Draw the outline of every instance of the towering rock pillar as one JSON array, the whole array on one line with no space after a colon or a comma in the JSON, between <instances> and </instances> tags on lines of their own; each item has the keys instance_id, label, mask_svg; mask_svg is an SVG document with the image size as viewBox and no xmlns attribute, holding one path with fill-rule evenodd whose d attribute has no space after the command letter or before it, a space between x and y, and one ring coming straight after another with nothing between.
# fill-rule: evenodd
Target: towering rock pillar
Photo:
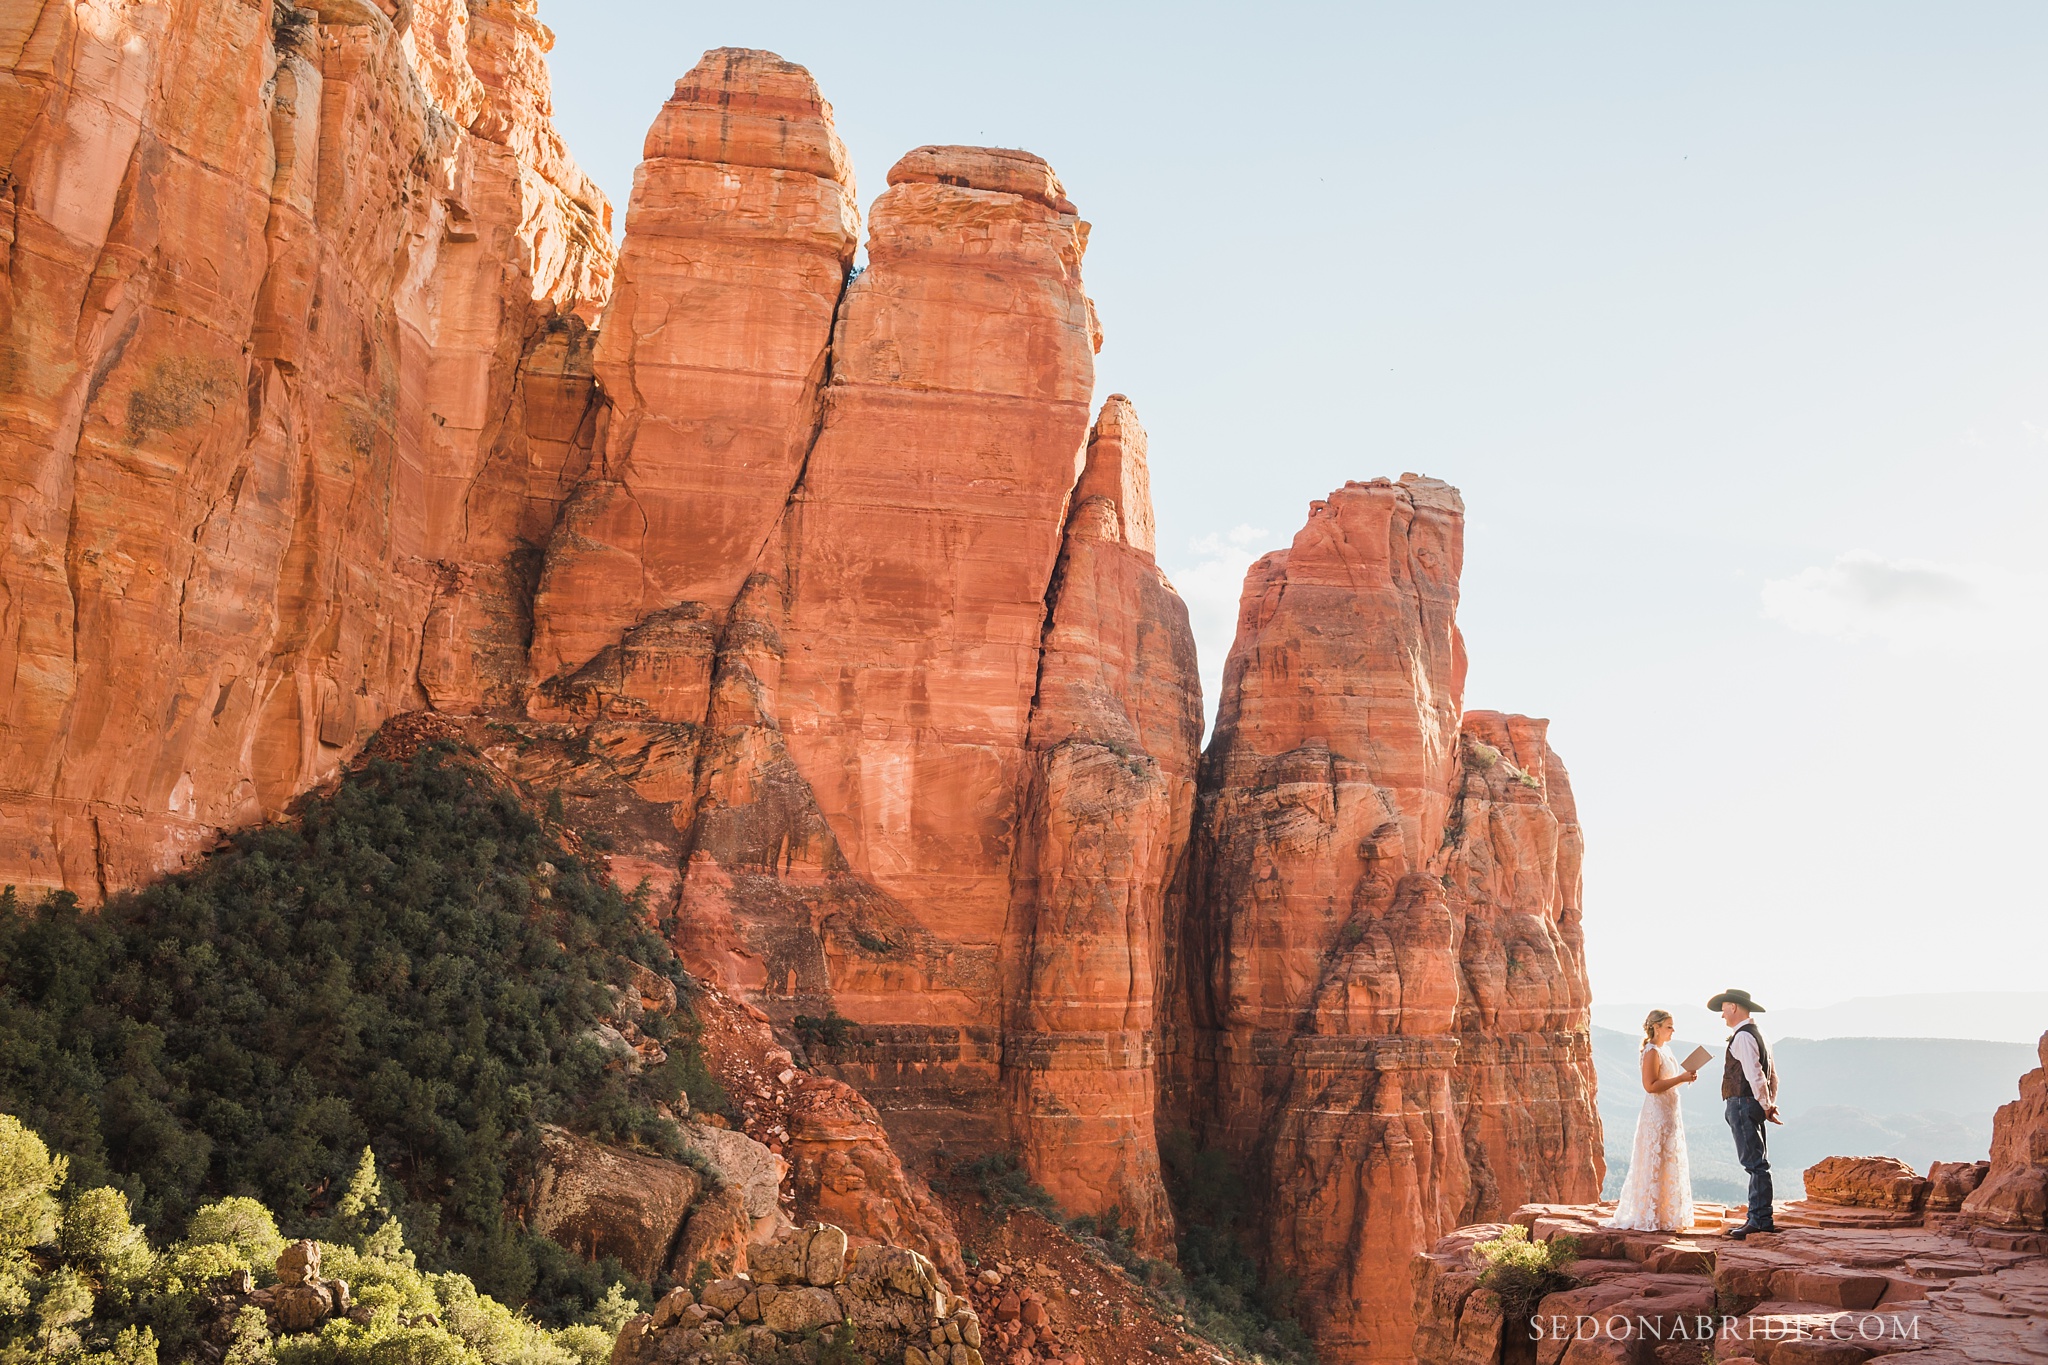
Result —
<instances>
[{"instance_id":1,"label":"towering rock pillar","mask_svg":"<svg viewBox=\"0 0 2048 1365\"><path fill-rule=\"evenodd\" d=\"M1567 771L1547 739L1548 721L1487 711L1468 711L1463 718L1459 770L1442 852L1433 865L1456 924L1459 976L1457 1067L1452 1076L1454 1107L1465 1141L1469 1185L1460 1222L1489 1217L1525 1203L1595 1197L1605 1176L1600 1127L1593 1103L1594 1076L1581 919L1583 842Z\"/></svg>"},{"instance_id":2,"label":"towering rock pillar","mask_svg":"<svg viewBox=\"0 0 2048 1365\"><path fill-rule=\"evenodd\" d=\"M571 501L550 546L535 609L532 661L538 713L597 712L695 726L706 714L712 658L723 622L785 509L817 430L833 320L858 238L853 172L810 72L767 52L720 48L708 53L679 83L648 133L632 196L616 286L597 344L594 370L613 406L603 452Z\"/></svg>"},{"instance_id":3,"label":"towering rock pillar","mask_svg":"<svg viewBox=\"0 0 2048 1365\"><path fill-rule=\"evenodd\" d=\"M1127 399L1115 394L1101 411L1073 503L1052 589L1030 725L1007 940L1009 1018L1003 1042L1006 1109L1027 1169L1068 1211L1117 1216L1153 1254L1170 1246L1172 1225L1161 1182L1154 1129L1155 1025L1163 1005L1167 894L1186 848L1202 719L1194 646L1184 606L1155 565L1145 435Z\"/></svg>"},{"instance_id":4,"label":"towering rock pillar","mask_svg":"<svg viewBox=\"0 0 2048 1365\"><path fill-rule=\"evenodd\" d=\"M1316 505L1290 549L1266 556L1249 573L1213 742L1203 762L1189 937L1193 1091L1213 1097L1195 1116L1252 1171L1261 1194L1270 1273L1298 1278L1309 1325L1333 1360L1405 1359L1413 1329L1404 1265L1414 1252L1450 1228L1491 1211L1501 1193L1536 1187L1545 1198L1591 1197L1598 1188L1598 1138L1576 937L1577 837L1557 767L1559 807L1546 803L1542 723L1494 716L1480 728L1514 749L1461 734L1464 649L1455 619L1462 550L1463 502L1449 485L1414 476L1347 485ZM1503 1067L1527 1057L1542 1062L1535 1077L1507 1079ZM1514 1108L1525 1088L1538 1100L1525 1115ZM1538 1158L1564 1159L1546 1180Z\"/></svg>"},{"instance_id":5,"label":"towering rock pillar","mask_svg":"<svg viewBox=\"0 0 2048 1365\"><path fill-rule=\"evenodd\" d=\"M776 703L781 743L805 780L847 870L875 892L860 903L863 926L829 962L829 1001L852 1020L880 1025L853 1076L899 1129L919 1129L930 1139L991 1131L1002 1008L999 956L1008 912L1019 786L1050 581L1086 437L1098 332L1079 274L1086 233L1049 166L1029 153L933 146L905 155L873 210L868 269L849 287L837 328L823 428L777 536L783 615Z\"/></svg>"}]
</instances>

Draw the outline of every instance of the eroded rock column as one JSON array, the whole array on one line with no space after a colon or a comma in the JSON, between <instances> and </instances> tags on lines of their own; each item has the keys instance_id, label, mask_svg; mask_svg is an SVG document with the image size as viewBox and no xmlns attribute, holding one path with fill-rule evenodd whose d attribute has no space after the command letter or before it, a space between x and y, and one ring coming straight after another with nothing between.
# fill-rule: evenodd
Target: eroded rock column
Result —
<instances>
[{"instance_id":1,"label":"eroded rock column","mask_svg":"<svg viewBox=\"0 0 2048 1365\"><path fill-rule=\"evenodd\" d=\"M2043 1035L2036 1050L2042 1064L2020 1078L2018 1099L2000 1107L1995 1116L1989 1170L1979 1187L1963 1201L1962 1211L1967 1221L1979 1227L2021 1233L2048 1232L2048 1034Z\"/></svg>"},{"instance_id":2,"label":"eroded rock column","mask_svg":"<svg viewBox=\"0 0 2048 1365\"><path fill-rule=\"evenodd\" d=\"M866 1051L848 1073L900 1131L954 1139L1000 1127L993 1100L1002 1016L1001 958L1025 746L1050 581L1088 427L1097 328L1079 273L1086 232L1048 165L1027 153L948 147L916 150L899 161L873 210L868 269L849 287L836 334L823 428L778 535L784 612L775 707L781 744L807 783L847 869L875 893L818 938L834 1007L872 1029ZM771 1003L786 984L770 978Z\"/></svg>"},{"instance_id":3,"label":"eroded rock column","mask_svg":"<svg viewBox=\"0 0 2048 1365\"><path fill-rule=\"evenodd\" d=\"M1458 928L1459 998L1456 1030L1460 1048L1452 1091L1469 1161L1468 1194L1459 1219L1466 1224L1530 1202L1595 1198L1606 1173L1594 1092L1581 910L1584 843L1567 771L1548 741L1548 721L1488 711L1468 711L1463 718L1460 768L1439 877Z\"/></svg>"},{"instance_id":4,"label":"eroded rock column","mask_svg":"<svg viewBox=\"0 0 2048 1365\"><path fill-rule=\"evenodd\" d=\"M1171 1246L1172 1221L1161 1183L1154 1121L1156 1024L1166 983L1161 970L1168 893L1185 853L1202 716L1193 641L1184 606L1155 565L1145 434L1127 400L1116 394L1102 408L1074 500L1051 596L1028 742L1007 951L1010 1020L1002 1043L1006 1109L1027 1170L1070 1212L1117 1216L1153 1255Z\"/></svg>"},{"instance_id":5,"label":"eroded rock column","mask_svg":"<svg viewBox=\"0 0 2048 1365\"><path fill-rule=\"evenodd\" d=\"M712 660L725 617L777 526L816 433L834 315L858 240L853 172L810 72L766 52L718 48L682 79L651 128L636 176L615 291L599 334L594 369L613 407L603 452L571 501L548 552L536 606L532 658L538 714L607 714L695 726L706 714Z\"/></svg>"},{"instance_id":6,"label":"eroded rock column","mask_svg":"<svg viewBox=\"0 0 2048 1365\"><path fill-rule=\"evenodd\" d=\"M1245 1164L1260 1195L1269 1273L1297 1278L1304 1317L1333 1360L1406 1359L1413 1328L1405 1266L1417 1249L1533 1185L1547 1198L1589 1197L1597 1190L1599 1137L1585 1037L1585 985L1577 945L1577 841L1558 767L1563 816L1546 802L1542 722L1474 717L1492 743L1461 734L1465 650L1455 621L1463 530L1462 500L1447 484L1414 475L1347 485L1316 505L1290 549L1264 557L1249 573L1213 742L1203 762L1188 940L1190 1113Z\"/></svg>"}]
</instances>

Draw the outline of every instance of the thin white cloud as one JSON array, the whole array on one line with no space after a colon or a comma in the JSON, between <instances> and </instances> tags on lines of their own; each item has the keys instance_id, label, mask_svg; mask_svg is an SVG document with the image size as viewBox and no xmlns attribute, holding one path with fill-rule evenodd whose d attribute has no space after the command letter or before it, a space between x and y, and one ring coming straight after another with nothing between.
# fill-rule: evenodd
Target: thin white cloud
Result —
<instances>
[{"instance_id":1,"label":"thin white cloud","mask_svg":"<svg viewBox=\"0 0 2048 1365\"><path fill-rule=\"evenodd\" d=\"M1764 616L1801 632L1848 640L1876 640L1902 649L1935 648L1970 643L1992 646L2040 635L2048 587L2041 579L1983 565L1943 565L1916 559L1890 559L1862 550L1845 553L1827 565L1811 567L1762 585L1761 603Z\"/></svg>"}]
</instances>

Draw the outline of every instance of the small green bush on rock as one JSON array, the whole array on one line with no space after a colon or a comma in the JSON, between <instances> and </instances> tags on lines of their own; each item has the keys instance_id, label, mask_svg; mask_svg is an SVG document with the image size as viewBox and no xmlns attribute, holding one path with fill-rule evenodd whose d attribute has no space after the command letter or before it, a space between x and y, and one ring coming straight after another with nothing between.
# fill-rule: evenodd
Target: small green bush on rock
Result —
<instances>
[{"instance_id":1,"label":"small green bush on rock","mask_svg":"<svg viewBox=\"0 0 2048 1365\"><path fill-rule=\"evenodd\" d=\"M1577 1239L1562 1235L1543 1242L1532 1242L1526 1229L1517 1225L1506 1228L1498 1237L1475 1245L1474 1252L1488 1263L1480 1278L1480 1286L1495 1293L1501 1303L1505 1323L1527 1323L1545 1296L1573 1286L1578 1282L1568 1271L1578 1257Z\"/></svg>"}]
</instances>

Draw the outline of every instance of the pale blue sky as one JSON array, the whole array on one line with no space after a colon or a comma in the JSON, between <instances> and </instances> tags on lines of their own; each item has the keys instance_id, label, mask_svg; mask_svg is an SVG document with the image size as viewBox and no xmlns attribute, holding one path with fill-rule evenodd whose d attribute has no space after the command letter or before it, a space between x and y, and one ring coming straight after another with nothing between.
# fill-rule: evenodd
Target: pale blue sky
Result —
<instances>
[{"instance_id":1,"label":"pale blue sky","mask_svg":"<svg viewBox=\"0 0 2048 1365\"><path fill-rule=\"evenodd\" d=\"M1467 704L1546 715L1575 781L1590 842L1587 913L1597 995L1686 1001L1732 983L1792 1006L1891 992L2035 987L2048 950L2048 784L2039 776L2048 612L2048 9L2036 4L1400 5L680 5L542 0L555 31L556 118L581 162L624 208L645 128L677 78L713 45L768 47L816 73L856 163L864 211L902 151L944 141L1025 147L1049 158L1094 229L1084 275L1106 326L1097 393L1127 392L1150 430L1162 561L1189 601L1213 694L1246 561L1292 537L1310 501L1345 480L1417 469L1461 486L1470 510L1463 618L1473 663Z\"/></svg>"}]
</instances>

